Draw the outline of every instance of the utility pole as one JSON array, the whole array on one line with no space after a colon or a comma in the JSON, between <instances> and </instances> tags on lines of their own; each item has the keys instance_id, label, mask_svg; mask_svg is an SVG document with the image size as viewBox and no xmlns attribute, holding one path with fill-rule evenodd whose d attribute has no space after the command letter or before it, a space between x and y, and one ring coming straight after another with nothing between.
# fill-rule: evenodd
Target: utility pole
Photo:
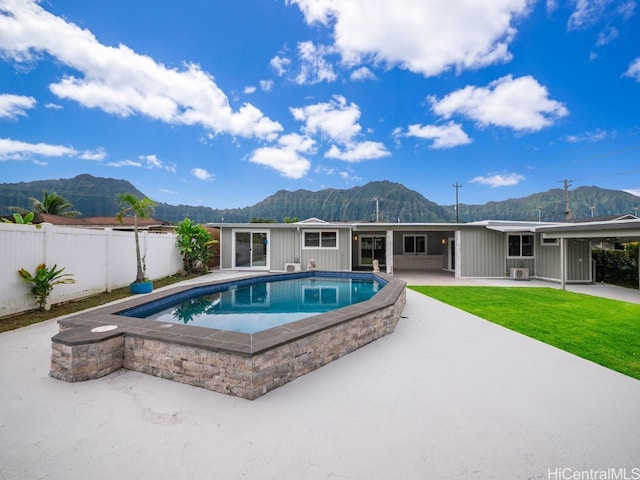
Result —
<instances>
[{"instance_id":1,"label":"utility pole","mask_svg":"<svg viewBox=\"0 0 640 480\"><path fill-rule=\"evenodd\" d=\"M538 222L541 222L541 211L543 207L543 205L539 205L536 207L538 211Z\"/></svg>"},{"instance_id":2,"label":"utility pole","mask_svg":"<svg viewBox=\"0 0 640 480\"><path fill-rule=\"evenodd\" d=\"M456 181L456 183L452 185L456 190L456 203L455 207L456 213L456 223L459 223L459 197L458 193L460 188L463 186Z\"/></svg>"},{"instance_id":3,"label":"utility pole","mask_svg":"<svg viewBox=\"0 0 640 480\"><path fill-rule=\"evenodd\" d=\"M570 208L569 203L569 194L568 189L571 184L573 180L569 180L565 179L561 181L558 182L564 184L564 188L565 208L565 219L569 220L573 219L573 213Z\"/></svg>"},{"instance_id":4,"label":"utility pole","mask_svg":"<svg viewBox=\"0 0 640 480\"><path fill-rule=\"evenodd\" d=\"M379 202L380 198L376 196L372 199L376 202L376 223L380 223L379 221L380 217L379 212Z\"/></svg>"}]
</instances>

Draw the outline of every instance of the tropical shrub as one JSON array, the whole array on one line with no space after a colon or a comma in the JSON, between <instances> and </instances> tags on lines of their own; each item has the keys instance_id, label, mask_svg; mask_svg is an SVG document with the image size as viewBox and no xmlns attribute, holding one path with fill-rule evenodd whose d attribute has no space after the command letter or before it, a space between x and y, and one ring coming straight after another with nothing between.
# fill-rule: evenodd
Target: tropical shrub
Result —
<instances>
[{"instance_id":1,"label":"tropical shrub","mask_svg":"<svg viewBox=\"0 0 640 480\"><path fill-rule=\"evenodd\" d=\"M40 311L47 309L47 301L55 285L76 283L75 279L69 278L74 274L63 274L64 268L57 269L57 265L54 264L51 268L47 268L46 264L42 263L37 266L33 275L24 268L20 269L18 273L24 282L31 282L33 285L31 291L38 302Z\"/></svg>"},{"instance_id":2,"label":"tropical shrub","mask_svg":"<svg viewBox=\"0 0 640 480\"><path fill-rule=\"evenodd\" d=\"M623 250L613 250L595 249L593 253L593 257L596 263L596 281L617 285L634 287L638 287L639 283L638 250L638 243L629 243L625 245Z\"/></svg>"},{"instance_id":3,"label":"tropical shrub","mask_svg":"<svg viewBox=\"0 0 640 480\"><path fill-rule=\"evenodd\" d=\"M13 213L12 215L14 219L14 221L12 222L5 218L1 218L4 223L27 224L31 225L34 217L34 213L32 212L28 212L23 216L22 214L18 213Z\"/></svg>"},{"instance_id":4,"label":"tropical shrub","mask_svg":"<svg viewBox=\"0 0 640 480\"><path fill-rule=\"evenodd\" d=\"M183 263L185 271L191 273L196 272L201 270L208 271L207 261L213 254L209 247L217 242L213 237L214 236L201 225L194 222L190 218L186 218L178 223L176 231L178 235L177 242L177 246L183 258Z\"/></svg>"}]
</instances>

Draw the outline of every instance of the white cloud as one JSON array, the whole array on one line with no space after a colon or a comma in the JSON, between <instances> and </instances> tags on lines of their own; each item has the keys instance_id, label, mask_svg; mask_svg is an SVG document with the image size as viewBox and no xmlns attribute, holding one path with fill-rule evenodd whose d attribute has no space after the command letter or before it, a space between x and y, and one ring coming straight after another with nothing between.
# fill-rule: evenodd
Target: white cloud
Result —
<instances>
[{"instance_id":1,"label":"white cloud","mask_svg":"<svg viewBox=\"0 0 640 480\"><path fill-rule=\"evenodd\" d=\"M140 162L139 162L131 160L122 160L120 161L109 162L104 165L111 167L141 167L144 165Z\"/></svg>"},{"instance_id":2,"label":"white cloud","mask_svg":"<svg viewBox=\"0 0 640 480\"><path fill-rule=\"evenodd\" d=\"M331 101L307 106L300 108L289 108L295 119L306 123L302 130L308 135L319 135L341 146L334 145L325 153L325 157L338 159L350 162L384 157L390 154L382 143L368 141L358 142L362 128L358 122L361 114L359 107L354 103L348 104L343 96L335 95Z\"/></svg>"},{"instance_id":3,"label":"white cloud","mask_svg":"<svg viewBox=\"0 0 640 480\"><path fill-rule=\"evenodd\" d=\"M270 65L278 76L284 76L288 71L291 61L289 58L278 56L274 56L270 61Z\"/></svg>"},{"instance_id":4,"label":"white cloud","mask_svg":"<svg viewBox=\"0 0 640 480\"><path fill-rule=\"evenodd\" d=\"M347 2L335 0L287 0L287 4L299 6L308 24L318 23L332 29L336 48L346 65L359 65L366 61L389 66L396 66L429 76L436 75L453 67L460 70L509 61L511 57L507 47L517 32L512 25L515 18L528 14L532 2L528 0L475 1L461 0L440 1L436 0L352 0Z\"/></svg>"},{"instance_id":5,"label":"white cloud","mask_svg":"<svg viewBox=\"0 0 640 480\"><path fill-rule=\"evenodd\" d=\"M358 162L364 160L382 158L391 154L381 142L365 141L364 142L347 144L344 150L341 149L335 145L332 145L330 149L323 155L327 158L332 158L350 162Z\"/></svg>"},{"instance_id":6,"label":"white cloud","mask_svg":"<svg viewBox=\"0 0 640 480\"><path fill-rule=\"evenodd\" d=\"M37 101L32 97L8 94L0 94L0 119L5 118L14 119L20 116L26 116L26 110L33 108Z\"/></svg>"},{"instance_id":7,"label":"white cloud","mask_svg":"<svg viewBox=\"0 0 640 480\"><path fill-rule=\"evenodd\" d=\"M598 37L596 42L596 46L600 47L608 44L612 42L619 37L619 33L618 29L614 27L609 27L606 31L598 33Z\"/></svg>"},{"instance_id":8,"label":"white cloud","mask_svg":"<svg viewBox=\"0 0 640 480\"><path fill-rule=\"evenodd\" d=\"M279 146L258 148L249 156L249 160L254 163L264 165L274 169L279 172L283 176L294 179L298 179L304 177L307 173L311 165L310 161L300 154L314 154L314 149L315 141L308 137L294 133L281 136L278 140Z\"/></svg>"},{"instance_id":9,"label":"white cloud","mask_svg":"<svg viewBox=\"0 0 640 480\"><path fill-rule=\"evenodd\" d=\"M210 75L195 64L186 64L182 69L170 68L134 51L125 45L114 47L101 44L92 33L46 11L33 1L5 0L0 18L0 54L17 62L34 61L39 54L46 53L80 73L81 77L67 76L50 85L50 90L60 98L76 101L86 107L97 108L114 115L125 116L139 114L171 124L198 125L215 133L225 133L246 137L275 138L282 129L280 124L266 117L253 105L246 103L236 111L231 108L229 100Z\"/></svg>"},{"instance_id":10,"label":"white cloud","mask_svg":"<svg viewBox=\"0 0 640 480\"><path fill-rule=\"evenodd\" d=\"M460 125L452 121L444 125L420 125L418 124L410 125L404 136L433 140L431 148L436 149L450 148L471 143L473 140L469 138ZM393 134L398 135L400 132L397 128Z\"/></svg>"},{"instance_id":11,"label":"white cloud","mask_svg":"<svg viewBox=\"0 0 640 480\"><path fill-rule=\"evenodd\" d=\"M191 174L200 180L207 181L213 181L216 177L205 169L199 168L194 168L191 170Z\"/></svg>"},{"instance_id":12,"label":"white cloud","mask_svg":"<svg viewBox=\"0 0 640 480\"><path fill-rule=\"evenodd\" d=\"M106 151L102 148L98 148L97 150L91 151L88 150L80 153L79 158L85 160L97 161L101 161L105 159L107 155Z\"/></svg>"},{"instance_id":13,"label":"white cloud","mask_svg":"<svg viewBox=\"0 0 640 480\"><path fill-rule=\"evenodd\" d=\"M261 89L265 92L269 92L273 89L274 83L272 80L260 80L259 84Z\"/></svg>"},{"instance_id":14,"label":"white cloud","mask_svg":"<svg viewBox=\"0 0 640 480\"><path fill-rule=\"evenodd\" d=\"M41 143L34 144L15 140L0 138L0 161L13 160L23 160L31 158L34 156L49 157L73 157L78 155L78 151L70 147Z\"/></svg>"},{"instance_id":15,"label":"white cloud","mask_svg":"<svg viewBox=\"0 0 640 480\"><path fill-rule=\"evenodd\" d=\"M314 170L315 173L330 176L337 175L347 183L358 182L362 181L362 177L355 175L350 167L348 167L343 170L335 169L337 168L324 165L318 165Z\"/></svg>"},{"instance_id":16,"label":"white cloud","mask_svg":"<svg viewBox=\"0 0 640 480\"><path fill-rule=\"evenodd\" d=\"M605 130L597 129L597 130L574 135L566 135L565 140L569 143L584 143L582 142L592 143L601 141L613 135Z\"/></svg>"},{"instance_id":17,"label":"white cloud","mask_svg":"<svg viewBox=\"0 0 640 480\"><path fill-rule=\"evenodd\" d=\"M626 189L622 191L624 191L633 195L636 196L640 197L640 188L636 189Z\"/></svg>"},{"instance_id":18,"label":"white cloud","mask_svg":"<svg viewBox=\"0 0 640 480\"><path fill-rule=\"evenodd\" d=\"M636 0L617 1L613 0L575 0L575 8L569 19L567 26L568 30L576 30L588 28L600 22L602 19L609 20L612 15L617 15L626 20L635 14Z\"/></svg>"},{"instance_id":19,"label":"white cloud","mask_svg":"<svg viewBox=\"0 0 640 480\"><path fill-rule=\"evenodd\" d=\"M295 82L300 85L306 85L319 83L323 81L330 82L334 81L338 77L333 70L333 66L326 60L325 56L335 53L331 47L321 46L317 46L309 41L298 43L298 55L301 63L299 71L295 77Z\"/></svg>"},{"instance_id":20,"label":"white cloud","mask_svg":"<svg viewBox=\"0 0 640 480\"><path fill-rule=\"evenodd\" d=\"M375 75L369 68L365 67L360 67L352 72L349 79L356 81L372 80L377 79Z\"/></svg>"},{"instance_id":21,"label":"white cloud","mask_svg":"<svg viewBox=\"0 0 640 480\"><path fill-rule=\"evenodd\" d=\"M434 97L429 98L434 112L446 118L456 114L461 114L475 121L482 127L492 125L511 128L515 130L536 131L551 125L558 119L568 115L568 111L562 103L549 99L547 89L530 76L526 76L515 79L510 74L491 83L486 87L480 87L468 86L452 93L439 100Z\"/></svg>"},{"instance_id":22,"label":"white cloud","mask_svg":"<svg viewBox=\"0 0 640 480\"><path fill-rule=\"evenodd\" d=\"M55 110L62 110L63 108L61 105L53 103L48 103L44 105L45 108Z\"/></svg>"},{"instance_id":23,"label":"white cloud","mask_svg":"<svg viewBox=\"0 0 640 480\"><path fill-rule=\"evenodd\" d=\"M138 158L146 164L146 168L151 169L163 169L168 171L172 173L176 173L176 165L172 163L167 164L161 160L154 154L148 155L142 155Z\"/></svg>"},{"instance_id":24,"label":"white cloud","mask_svg":"<svg viewBox=\"0 0 640 480\"><path fill-rule=\"evenodd\" d=\"M243 93L245 94L249 94L256 93L254 92L258 89L254 86L248 86L244 88Z\"/></svg>"},{"instance_id":25,"label":"white cloud","mask_svg":"<svg viewBox=\"0 0 640 480\"><path fill-rule=\"evenodd\" d=\"M304 131L308 134L321 134L341 143L347 143L360 133L361 127L357 122L361 114L359 107L355 103L347 104L345 97L336 94L331 101L307 106L300 108L289 108L292 114L296 120L305 122Z\"/></svg>"},{"instance_id":26,"label":"white cloud","mask_svg":"<svg viewBox=\"0 0 640 480\"><path fill-rule=\"evenodd\" d=\"M637 81L640 82L640 57L638 57L630 64L628 69L624 73L623 75L632 78Z\"/></svg>"},{"instance_id":27,"label":"white cloud","mask_svg":"<svg viewBox=\"0 0 640 480\"><path fill-rule=\"evenodd\" d=\"M491 186L493 188L516 185L523 181L525 177L519 174L513 173L506 174L498 174L487 176L479 176L472 179L469 183L478 183Z\"/></svg>"}]
</instances>

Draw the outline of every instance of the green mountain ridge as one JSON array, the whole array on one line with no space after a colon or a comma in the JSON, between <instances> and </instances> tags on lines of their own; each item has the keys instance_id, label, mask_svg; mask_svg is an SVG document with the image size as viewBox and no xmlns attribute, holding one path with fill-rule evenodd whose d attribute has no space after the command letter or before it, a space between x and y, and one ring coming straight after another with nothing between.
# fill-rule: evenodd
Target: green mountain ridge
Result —
<instances>
[{"instance_id":1,"label":"green mountain ridge","mask_svg":"<svg viewBox=\"0 0 640 480\"><path fill-rule=\"evenodd\" d=\"M187 217L198 223L234 223L249 222L253 219L282 222L287 217L304 219L314 217L327 221L384 222L425 222L434 223L455 221L455 205L442 206L428 200L421 194L398 183L387 181L376 181L348 189L326 189L314 192L302 189L294 191L281 190L252 206L232 209L215 209L208 207L158 203L153 217L175 223ZM55 192L67 199L83 217L112 216L120 209L116 194L131 193L140 197L146 196L127 181L82 174L70 179L43 180L0 185L0 215L11 214L10 207L31 208L30 196L41 200L44 191ZM459 203L459 222L486 220L557 221L565 219L564 189L553 189L523 197L478 205ZM638 213L640 197L622 191L602 189L594 186L583 186L569 191L570 207L575 219Z\"/></svg>"}]
</instances>

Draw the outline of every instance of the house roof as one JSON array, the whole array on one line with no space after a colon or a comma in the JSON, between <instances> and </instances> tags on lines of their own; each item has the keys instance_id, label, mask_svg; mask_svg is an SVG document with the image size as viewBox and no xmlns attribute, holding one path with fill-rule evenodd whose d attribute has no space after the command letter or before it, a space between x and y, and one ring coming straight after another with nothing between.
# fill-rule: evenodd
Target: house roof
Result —
<instances>
[{"instance_id":1,"label":"house roof","mask_svg":"<svg viewBox=\"0 0 640 480\"><path fill-rule=\"evenodd\" d=\"M123 217L121 224L115 216L107 217L85 217L81 218L75 217L67 217L48 214L41 214L39 213L34 216L33 224L46 223L62 226L76 226L88 228L105 228L109 227L118 228L123 228L134 227L134 217ZM138 218L138 224L139 228L165 227L171 225L171 223L152 218Z\"/></svg>"},{"instance_id":2,"label":"house roof","mask_svg":"<svg viewBox=\"0 0 640 480\"><path fill-rule=\"evenodd\" d=\"M606 238L612 241L620 240L629 241L636 241L640 240L640 220L636 216L629 220L625 217L620 217L623 219L577 223L559 224L539 227L535 232L542 233L543 238Z\"/></svg>"},{"instance_id":3,"label":"house roof","mask_svg":"<svg viewBox=\"0 0 640 480\"><path fill-rule=\"evenodd\" d=\"M398 231L407 231L440 232L483 228L504 233L541 233L544 238L581 238L586 239L607 238L613 241L635 241L640 240L640 218L630 215L625 215L608 219L588 222L544 222L489 220L465 223L414 223L328 222L315 218L293 223L270 223L266 224L244 223L209 224L209 226L240 229L304 228L314 227L327 229L348 228L355 232L377 232L389 230Z\"/></svg>"}]
</instances>

